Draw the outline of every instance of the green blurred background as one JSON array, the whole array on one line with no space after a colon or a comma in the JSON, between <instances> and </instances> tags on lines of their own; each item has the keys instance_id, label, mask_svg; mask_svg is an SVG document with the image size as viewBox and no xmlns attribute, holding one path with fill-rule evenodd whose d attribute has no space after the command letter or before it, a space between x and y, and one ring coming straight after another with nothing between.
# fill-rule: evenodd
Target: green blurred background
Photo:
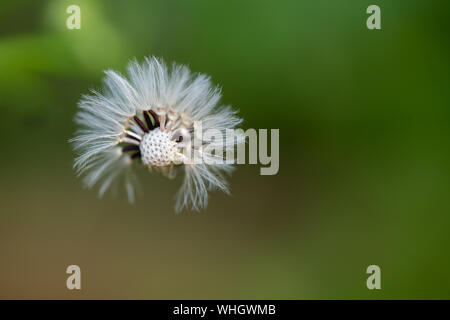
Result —
<instances>
[{"instance_id":1,"label":"green blurred background","mask_svg":"<svg viewBox=\"0 0 450 320\"><path fill-rule=\"evenodd\" d=\"M0 178L0 298L212 299L397 298L450 298L450 213L449 10L449 1L324 1L198 0L184 1L63 1L3 0L0 10ZM193 71L208 73L223 89L225 102L239 108L246 128L280 128L280 172L274 176L260 176L258 165L240 166L231 179L232 197L213 192L207 211L175 215L173 198L182 180L170 181L158 175L142 176L146 195L130 206L124 197L98 199L96 191L84 189L72 170L73 153L67 141L75 133L73 118L80 95L100 86L104 68L112 68L124 72L128 59L154 55L189 65ZM82 291L66 290L66 266L78 264L82 271ZM373 3L381 7L382 31L366 29L366 8ZM381 291L366 289L366 268L373 263L381 267ZM81 9L81 30L66 29L66 7L77 3Z\"/></svg>"}]
</instances>

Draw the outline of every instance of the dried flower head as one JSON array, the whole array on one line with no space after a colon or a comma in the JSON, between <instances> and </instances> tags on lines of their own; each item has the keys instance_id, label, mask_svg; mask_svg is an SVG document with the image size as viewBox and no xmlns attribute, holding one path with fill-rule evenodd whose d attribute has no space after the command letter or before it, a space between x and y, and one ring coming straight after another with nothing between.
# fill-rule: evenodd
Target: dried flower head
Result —
<instances>
[{"instance_id":1,"label":"dried flower head","mask_svg":"<svg viewBox=\"0 0 450 320\"><path fill-rule=\"evenodd\" d=\"M208 198L208 190L218 189L228 192L228 187L223 173L230 173L233 168L231 164L223 162L208 164L203 161L195 162L188 156L193 153L199 154L200 158L220 158L224 157L203 147L210 142L204 141L194 142L198 139L194 123L201 122L201 131L233 129L242 121L229 106L218 106L221 95L220 89L212 85L209 77L202 74L193 75L186 66L174 64L170 70L161 59L150 57L142 65L133 60L127 67L129 80L116 72L109 70L105 72L104 87L103 92L91 91L92 95L84 95L79 103L79 110L74 121L80 126L76 136L71 141L79 155L75 160L74 167L79 175L84 174L84 182L89 188L99 183L99 195L103 195L109 188L115 190L120 184L124 186L130 202L134 201L138 177L133 167L140 165L161 173L170 178L174 178L178 169L183 169L185 174L183 185L177 195L176 210L179 211L185 207L195 210L206 207ZM234 149L235 144L243 141L239 138L224 142L224 150Z\"/></svg>"}]
</instances>

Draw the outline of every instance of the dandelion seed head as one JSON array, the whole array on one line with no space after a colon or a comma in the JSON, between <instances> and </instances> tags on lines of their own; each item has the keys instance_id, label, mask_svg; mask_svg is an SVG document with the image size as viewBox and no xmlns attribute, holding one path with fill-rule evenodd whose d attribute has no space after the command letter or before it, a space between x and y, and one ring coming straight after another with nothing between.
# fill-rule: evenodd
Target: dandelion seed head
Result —
<instances>
[{"instance_id":1,"label":"dandelion seed head","mask_svg":"<svg viewBox=\"0 0 450 320\"><path fill-rule=\"evenodd\" d=\"M167 166L171 164L175 159L175 155L177 147L177 143L171 140L171 133L162 131L158 128L144 135L140 144L140 149L142 162L146 165L153 166Z\"/></svg>"},{"instance_id":2,"label":"dandelion seed head","mask_svg":"<svg viewBox=\"0 0 450 320\"><path fill-rule=\"evenodd\" d=\"M186 208L196 210L206 207L208 200L208 191L218 189L228 193L229 191L224 174L231 172L232 166L225 163L209 164L186 161L185 154L196 153L205 158L219 158L223 156L209 153L206 141L200 141L197 147L191 142L198 138L193 125L198 121L202 122L202 132L211 129L223 132L227 129L234 129L241 121L230 107L220 106L221 90L212 84L208 76L201 74L192 74L186 66L175 64L170 68L160 59L150 56L141 65L136 61L129 62L127 78L111 70L105 71L104 88L99 92L93 90L91 95L85 95L79 102L79 110L74 121L80 126L75 137L71 141L75 150L78 154L74 166L78 173L85 176L84 181L89 188L99 184L99 192L102 196L108 189L116 189L120 181L131 203L135 198L135 191L139 183L139 177L133 168L137 166L145 166L170 178L174 178L179 170L184 172L183 184L177 195L176 211ZM238 142L234 140L223 147L228 150L234 147Z\"/></svg>"}]
</instances>

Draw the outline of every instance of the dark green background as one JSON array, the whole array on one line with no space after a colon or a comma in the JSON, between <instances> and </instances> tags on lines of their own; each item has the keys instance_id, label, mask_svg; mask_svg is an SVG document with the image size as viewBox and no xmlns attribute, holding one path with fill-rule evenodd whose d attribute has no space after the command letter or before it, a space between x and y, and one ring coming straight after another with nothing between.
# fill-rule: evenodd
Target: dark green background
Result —
<instances>
[{"instance_id":1,"label":"dark green background","mask_svg":"<svg viewBox=\"0 0 450 320\"><path fill-rule=\"evenodd\" d=\"M175 1L1 1L0 20L0 298L247 298L262 299L341 298L450 298L449 215L450 168L449 1L312 1L211 0ZM175 215L173 198L182 180L170 181L158 175L143 174L146 195L130 206L124 197L97 199L96 190L85 190L71 168L74 155L68 142L75 129L73 118L80 95L100 86L104 69L111 68L124 72L128 59L154 55L189 65L193 71L207 73L223 88L224 102L239 108L246 128L280 128L280 170L277 176L260 176L257 165L240 166L231 179L232 197L213 193L207 211ZM78 264L82 271L82 291L72 292L65 287L67 265ZM382 291L369 291L366 287L366 267L372 264L381 266ZM67 5L78 4L81 8L82 30L67 30L65 25ZM365 9L373 3L381 7L382 30L367 30Z\"/></svg>"}]
</instances>

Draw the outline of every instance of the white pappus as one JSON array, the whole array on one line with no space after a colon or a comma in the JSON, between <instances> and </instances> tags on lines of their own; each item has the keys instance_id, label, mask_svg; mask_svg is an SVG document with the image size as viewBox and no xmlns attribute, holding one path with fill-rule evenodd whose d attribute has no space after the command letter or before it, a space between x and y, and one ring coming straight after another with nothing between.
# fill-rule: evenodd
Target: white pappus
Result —
<instances>
[{"instance_id":1,"label":"white pappus","mask_svg":"<svg viewBox=\"0 0 450 320\"><path fill-rule=\"evenodd\" d=\"M237 136L230 141L223 142L224 154L211 153L211 148L204 148L210 141L199 141L194 123L201 123L201 133L213 129L224 133L228 129L233 129L243 121L231 107L218 105L222 95L220 89L212 84L210 78L203 74L192 74L186 66L174 64L169 69L162 59L150 56L141 64L134 60L129 63L127 70L128 78L112 70L107 70L103 90L99 92L92 90L90 95L84 95L78 104L79 110L74 120L79 127L74 138L70 140L77 154L74 165L78 175L83 175L85 185L90 188L98 184L100 197L109 189L116 190L121 186L125 188L129 201L134 202L135 190L139 183L135 166L145 166L172 179L181 168L184 172L184 181L177 195L175 208L177 212L185 208L196 210L206 207L208 200L208 191L218 189L228 193L229 189L225 177L233 168L229 161L210 164L190 160L189 154L197 154L200 158L223 159L226 150L234 149L235 145L243 142L245 137Z\"/></svg>"}]
</instances>

